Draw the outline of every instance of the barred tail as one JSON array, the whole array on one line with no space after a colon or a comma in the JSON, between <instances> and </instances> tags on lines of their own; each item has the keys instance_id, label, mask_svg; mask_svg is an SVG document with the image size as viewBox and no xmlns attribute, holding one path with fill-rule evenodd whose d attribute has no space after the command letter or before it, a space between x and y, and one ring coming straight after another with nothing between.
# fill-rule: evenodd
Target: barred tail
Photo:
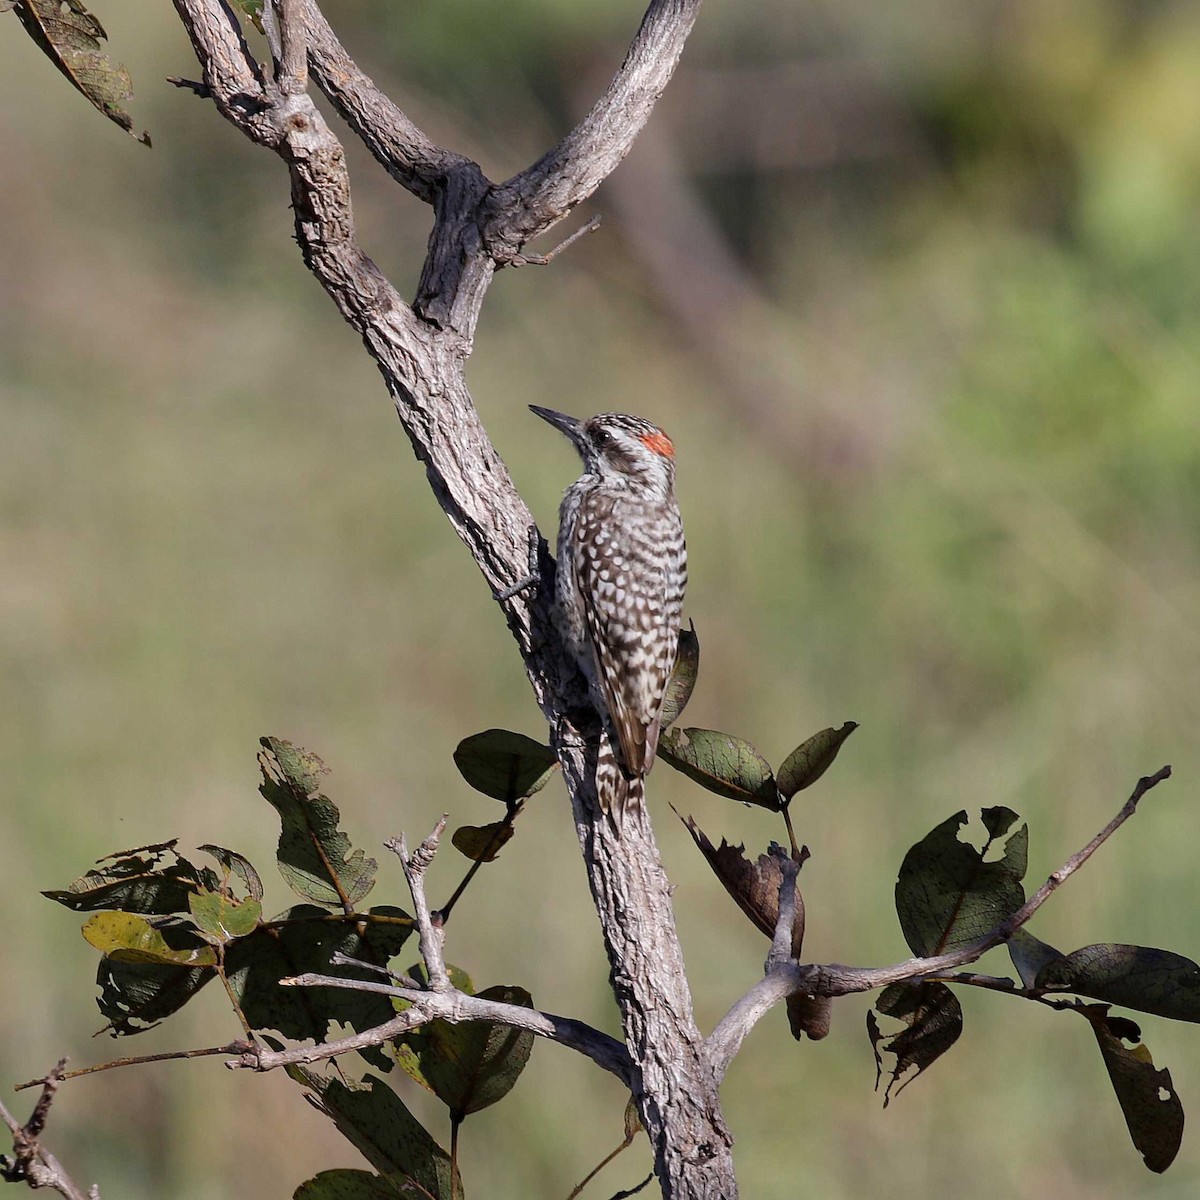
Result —
<instances>
[{"instance_id":1,"label":"barred tail","mask_svg":"<svg viewBox=\"0 0 1200 1200\"><path fill-rule=\"evenodd\" d=\"M641 807L644 801L644 779L641 775L627 776L614 752L608 737L604 736L601 740L597 758L596 781L598 799L602 810L609 815L615 828L619 829L625 817Z\"/></svg>"}]
</instances>

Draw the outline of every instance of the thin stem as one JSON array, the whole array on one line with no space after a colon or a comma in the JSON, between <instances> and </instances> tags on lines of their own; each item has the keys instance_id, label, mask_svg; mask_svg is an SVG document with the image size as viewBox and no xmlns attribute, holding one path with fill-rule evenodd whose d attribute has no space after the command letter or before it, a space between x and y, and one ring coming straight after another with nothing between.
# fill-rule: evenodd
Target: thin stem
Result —
<instances>
[{"instance_id":1,"label":"thin stem","mask_svg":"<svg viewBox=\"0 0 1200 1200\"><path fill-rule=\"evenodd\" d=\"M445 905L436 910L443 928L448 920L455 905L479 870L494 852L504 844L506 830L512 828L516 817L523 808L523 803L518 801L508 806L505 816L485 846L479 857L475 859Z\"/></svg>"},{"instance_id":2,"label":"thin stem","mask_svg":"<svg viewBox=\"0 0 1200 1200\"><path fill-rule=\"evenodd\" d=\"M451 1182L450 1187L451 1197L458 1193L458 1137L462 1119L456 1114L451 1114L450 1163Z\"/></svg>"},{"instance_id":3,"label":"thin stem","mask_svg":"<svg viewBox=\"0 0 1200 1200\"><path fill-rule=\"evenodd\" d=\"M226 1045L195 1049L126 1057L87 1067L61 1073L59 1078L64 1081L117 1068L181 1059L189 1059L207 1056L242 1054L253 1048L253 1043L235 1041ZM18 1091L45 1084L43 1079L35 1079L16 1085L14 1090Z\"/></svg>"},{"instance_id":4,"label":"thin stem","mask_svg":"<svg viewBox=\"0 0 1200 1200\"><path fill-rule=\"evenodd\" d=\"M801 851L796 838L790 814L790 800L783 802L781 810L789 838L792 859L798 862L802 861Z\"/></svg>"},{"instance_id":5,"label":"thin stem","mask_svg":"<svg viewBox=\"0 0 1200 1200\"><path fill-rule=\"evenodd\" d=\"M216 971L239 1022L247 1039L253 1039L253 1033L237 996L230 985L225 969L224 960L225 945L216 946L217 956Z\"/></svg>"},{"instance_id":6,"label":"thin stem","mask_svg":"<svg viewBox=\"0 0 1200 1200\"><path fill-rule=\"evenodd\" d=\"M567 1200L576 1200L587 1185L594 1178L622 1152L632 1145L635 1135L629 1132L618 1146L603 1158L568 1195Z\"/></svg>"}]
</instances>

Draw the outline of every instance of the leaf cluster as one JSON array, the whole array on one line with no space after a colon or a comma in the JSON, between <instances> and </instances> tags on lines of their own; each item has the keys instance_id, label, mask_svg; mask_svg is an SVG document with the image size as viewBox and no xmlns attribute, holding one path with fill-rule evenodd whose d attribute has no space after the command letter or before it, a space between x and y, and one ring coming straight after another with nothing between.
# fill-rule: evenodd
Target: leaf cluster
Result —
<instances>
[{"instance_id":1,"label":"leaf cluster","mask_svg":"<svg viewBox=\"0 0 1200 1200\"><path fill-rule=\"evenodd\" d=\"M89 913L83 936L100 952L98 1005L113 1036L133 1036L172 1016L215 978L222 982L244 1035L278 1048L279 1040L322 1043L341 1027L363 1032L385 1025L407 1004L376 992L328 986L289 988L280 982L306 973L369 981L387 970L416 928L412 916L394 904L363 905L377 882L378 865L342 831L339 808L321 791L327 771L320 758L276 737L261 739L259 791L281 819L275 865L298 901L269 919L263 913L264 882L245 856L215 844L198 847L212 864L186 858L173 841L117 852L69 885L43 894L76 912ZM464 1194L457 1164L409 1112L396 1092L375 1075L348 1081L344 1065L335 1079L304 1068L289 1072L379 1172L325 1171L295 1192L308 1199L418 1195L450 1200ZM454 1129L469 1115L501 1100L518 1080L531 1052L533 1035L486 1021L461 1024L431 1021L386 1044L358 1051L374 1068L387 1073L395 1064L444 1101ZM507 803L508 821L549 776L548 748L493 731L462 743L455 757L468 781ZM477 993L483 998L532 1007L527 990L502 985ZM451 967L453 983L467 995L477 994L467 972ZM472 870L495 857L502 839L475 856ZM417 965L402 978L427 986L423 967Z\"/></svg>"}]
</instances>

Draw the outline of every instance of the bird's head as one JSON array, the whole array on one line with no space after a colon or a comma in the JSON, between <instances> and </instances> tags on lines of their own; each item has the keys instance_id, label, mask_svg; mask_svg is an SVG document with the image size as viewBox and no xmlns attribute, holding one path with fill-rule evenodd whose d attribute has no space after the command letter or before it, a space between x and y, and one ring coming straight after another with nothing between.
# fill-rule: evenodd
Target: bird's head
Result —
<instances>
[{"instance_id":1,"label":"bird's head","mask_svg":"<svg viewBox=\"0 0 1200 1200\"><path fill-rule=\"evenodd\" d=\"M548 409L531 405L531 410L566 435L575 446L583 460L586 473L614 481L657 487L669 492L674 480L674 447L670 438L661 428L640 417L618 413L604 413L582 420Z\"/></svg>"}]
</instances>

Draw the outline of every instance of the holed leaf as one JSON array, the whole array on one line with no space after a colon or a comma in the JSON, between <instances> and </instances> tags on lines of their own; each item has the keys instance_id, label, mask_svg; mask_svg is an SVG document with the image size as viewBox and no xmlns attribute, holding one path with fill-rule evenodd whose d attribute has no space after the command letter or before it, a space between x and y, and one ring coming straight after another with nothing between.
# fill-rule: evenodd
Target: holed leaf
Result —
<instances>
[{"instance_id":1,"label":"holed leaf","mask_svg":"<svg viewBox=\"0 0 1200 1200\"><path fill-rule=\"evenodd\" d=\"M897 984L882 989L874 1007L880 1014L902 1020L907 1027L890 1036L881 1031L873 1013L868 1010L867 1023L877 1068L876 1089L882 1077L883 1066L880 1050L896 1055L896 1061L885 1090L884 1107L888 1105L893 1087L907 1071L915 1067L915 1073L897 1087L897 1094L954 1044L962 1032L963 1021L961 1006L951 990L942 983L932 982L917 985Z\"/></svg>"},{"instance_id":2,"label":"holed leaf","mask_svg":"<svg viewBox=\"0 0 1200 1200\"><path fill-rule=\"evenodd\" d=\"M169 945L161 927L152 924L142 916L123 912L102 912L94 915L84 924L82 931L86 940L108 958L127 963L152 963L191 967L207 967L216 965L216 954L208 945Z\"/></svg>"},{"instance_id":3,"label":"holed leaf","mask_svg":"<svg viewBox=\"0 0 1200 1200\"><path fill-rule=\"evenodd\" d=\"M700 655L700 644L693 625L690 621L688 630L679 630L677 659L665 691L661 714L661 727L664 731L679 718L691 697L698 675Z\"/></svg>"},{"instance_id":4,"label":"holed leaf","mask_svg":"<svg viewBox=\"0 0 1200 1200\"><path fill-rule=\"evenodd\" d=\"M779 912L779 893L783 877L782 865L788 856L786 850L772 842L767 853L759 856L752 864L745 855L744 846L731 846L723 838L719 847L715 847L694 821L688 817L684 822L695 843L726 890L754 925L768 937L773 939ZM793 928L793 946L798 954L804 931L804 910L798 896L797 921Z\"/></svg>"},{"instance_id":5,"label":"holed leaf","mask_svg":"<svg viewBox=\"0 0 1200 1200\"><path fill-rule=\"evenodd\" d=\"M338 827L340 814L333 802L317 791L323 776L329 772L320 759L288 742L270 737L260 739L265 751L258 756L264 779L259 791L278 812L282 822L277 854L279 869L288 885L303 898L332 907L357 905L373 887L378 864L361 849L352 850L348 837Z\"/></svg>"},{"instance_id":6,"label":"holed leaf","mask_svg":"<svg viewBox=\"0 0 1200 1200\"><path fill-rule=\"evenodd\" d=\"M117 910L146 915L162 915L187 912L191 895L200 888L218 887L218 877L208 868L199 869L175 852L176 841L172 841L119 852L98 861L97 868L72 882L65 890L46 890L42 894L75 911Z\"/></svg>"},{"instance_id":7,"label":"holed leaf","mask_svg":"<svg viewBox=\"0 0 1200 1200\"><path fill-rule=\"evenodd\" d=\"M482 826L464 825L455 830L452 836L452 844L468 859L478 862L490 862L496 859L501 848L512 838L514 831L511 823L500 821Z\"/></svg>"},{"instance_id":8,"label":"holed leaf","mask_svg":"<svg viewBox=\"0 0 1200 1200\"><path fill-rule=\"evenodd\" d=\"M368 1074L360 1084L347 1085L336 1079L319 1075L303 1067L288 1067L288 1074L315 1094L317 1107L332 1119L338 1129L366 1158L375 1169L391 1180L411 1179L426 1195L445 1200L458 1200L462 1195L461 1184L452 1194L449 1156L411 1114L398 1095L381 1080Z\"/></svg>"},{"instance_id":9,"label":"holed leaf","mask_svg":"<svg viewBox=\"0 0 1200 1200\"><path fill-rule=\"evenodd\" d=\"M739 737L718 731L694 728L672 728L663 734L658 747L658 756L675 768L716 794L776 811L781 807L778 788L770 765L750 743Z\"/></svg>"},{"instance_id":10,"label":"holed leaf","mask_svg":"<svg viewBox=\"0 0 1200 1200\"><path fill-rule=\"evenodd\" d=\"M1021 881L1026 870L1028 834L1025 824L1009 836L1001 859L987 862L985 856L996 839L1003 837L1017 817L1010 809L988 808L981 813L989 836L982 851L958 839L957 832L968 820L964 810L939 825L908 851L899 872L895 893L897 911L906 941L916 955L931 956L971 945L1012 914L1025 902Z\"/></svg>"},{"instance_id":11,"label":"holed leaf","mask_svg":"<svg viewBox=\"0 0 1200 1200\"><path fill-rule=\"evenodd\" d=\"M849 721L837 729L827 728L810 737L787 757L779 770L777 778L778 788L784 799L791 799L795 794L816 782L832 764L845 741L858 727L857 722Z\"/></svg>"},{"instance_id":12,"label":"holed leaf","mask_svg":"<svg viewBox=\"0 0 1200 1200\"><path fill-rule=\"evenodd\" d=\"M452 1119L459 1120L497 1102L510 1091L527 1063L534 1039L533 1033L489 1021L472 1021L455 1024L436 1019L409 1032L397 1042L397 1057L408 1073L435 1093L449 1109ZM532 1008L532 998L524 988L500 985L480 991L479 998Z\"/></svg>"},{"instance_id":13,"label":"holed leaf","mask_svg":"<svg viewBox=\"0 0 1200 1200\"><path fill-rule=\"evenodd\" d=\"M217 943L225 943L235 938L244 937L254 930L261 916L261 904L258 900L250 898L240 901L220 892L202 891L191 896L189 903L193 920L207 940Z\"/></svg>"},{"instance_id":14,"label":"holed leaf","mask_svg":"<svg viewBox=\"0 0 1200 1200\"><path fill-rule=\"evenodd\" d=\"M524 735L503 729L490 729L464 739L456 748L453 756L455 764L468 784L476 790L510 805L544 788L558 759L550 748Z\"/></svg>"},{"instance_id":15,"label":"holed leaf","mask_svg":"<svg viewBox=\"0 0 1200 1200\"><path fill-rule=\"evenodd\" d=\"M1079 1009L1089 1020L1135 1148L1142 1154L1145 1165L1157 1174L1165 1171L1174 1159L1180 1146L1184 1124L1184 1112L1167 1069L1155 1069L1150 1051L1140 1040L1140 1031L1136 1023L1123 1018L1110 1018L1102 1004ZM1126 1047L1125 1040L1135 1044Z\"/></svg>"},{"instance_id":16,"label":"holed leaf","mask_svg":"<svg viewBox=\"0 0 1200 1200\"><path fill-rule=\"evenodd\" d=\"M114 66L101 47L108 37L99 20L78 0L14 0L13 10L30 37L61 72L101 113L144 144L150 145L149 135L144 132L140 135L132 135L133 120L121 105L132 97L132 81L124 66Z\"/></svg>"},{"instance_id":17,"label":"holed leaf","mask_svg":"<svg viewBox=\"0 0 1200 1200\"><path fill-rule=\"evenodd\" d=\"M243 856L235 852L213 844L199 845L200 850L211 855L219 861L225 873L226 879L232 874L240 878L247 889L248 896L252 899L261 901L264 893L262 881L255 867Z\"/></svg>"},{"instance_id":18,"label":"holed leaf","mask_svg":"<svg viewBox=\"0 0 1200 1200\"><path fill-rule=\"evenodd\" d=\"M97 983L100 990L97 1001L100 1012L109 1023L114 1036L130 1036L147 1030L182 1008L199 990L217 976L212 968L194 968L166 965L155 962L126 962L102 957L97 972Z\"/></svg>"},{"instance_id":19,"label":"holed leaf","mask_svg":"<svg viewBox=\"0 0 1200 1200\"><path fill-rule=\"evenodd\" d=\"M1098 944L1087 946L1046 963L1038 972L1034 986L1040 989L1071 992L1121 1006L1181 1021L1200 1022L1200 966L1188 958L1168 951L1134 945L1114 944Z\"/></svg>"},{"instance_id":20,"label":"holed leaf","mask_svg":"<svg viewBox=\"0 0 1200 1200\"><path fill-rule=\"evenodd\" d=\"M376 920L344 921L332 918L326 910L312 905L298 905L241 939L230 944L226 951L226 974L231 989L252 1029L272 1029L289 1039L324 1041L331 1021L346 1024L360 1032L381 1025L395 1015L389 997L375 993L328 987L278 987L280 978L312 973L368 979L378 979L364 969L332 965L334 952L383 966L400 951L413 929L412 919L400 909L390 906L373 907L366 916ZM393 1065L381 1047L367 1048L361 1053L382 1070Z\"/></svg>"}]
</instances>

